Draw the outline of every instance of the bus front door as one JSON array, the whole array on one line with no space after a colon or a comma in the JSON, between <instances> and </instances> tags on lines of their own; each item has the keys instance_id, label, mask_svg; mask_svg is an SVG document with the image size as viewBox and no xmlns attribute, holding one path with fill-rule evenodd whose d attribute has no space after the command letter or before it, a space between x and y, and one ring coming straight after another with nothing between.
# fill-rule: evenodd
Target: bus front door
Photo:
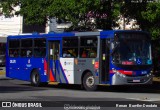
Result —
<instances>
[{"instance_id":1,"label":"bus front door","mask_svg":"<svg viewBox=\"0 0 160 110\"><path fill-rule=\"evenodd\" d=\"M48 73L47 71L48 75L49 82L59 82L60 78L59 73L59 64L60 50L60 41L49 41L49 44L48 49L49 47L48 52Z\"/></svg>"},{"instance_id":2,"label":"bus front door","mask_svg":"<svg viewBox=\"0 0 160 110\"><path fill-rule=\"evenodd\" d=\"M109 80L109 68L110 64L109 66L110 62L109 64L110 60L109 62L110 58L110 51L109 46L107 42L109 41L109 39L105 40L107 39L101 39L101 43L100 58L100 63L101 61L100 66L101 64L100 69L100 80L101 78L100 83L107 83Z\"/></svg>"}]
</instances>

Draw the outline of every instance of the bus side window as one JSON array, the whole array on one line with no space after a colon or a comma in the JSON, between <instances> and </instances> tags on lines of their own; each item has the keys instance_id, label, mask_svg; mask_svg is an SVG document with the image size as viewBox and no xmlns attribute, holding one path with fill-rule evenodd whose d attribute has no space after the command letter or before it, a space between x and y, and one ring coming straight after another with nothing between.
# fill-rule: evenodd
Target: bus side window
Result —
<instances>
[{"instance_id":1,"label":"bus side window","mask_svg":"<svg viewBox=\"0 0 160 110\"><path fill-rule=\"evenodd\" d=\"M31 50L27 50L27 57L31 57L32 55L32 51Z\"/></svg>"},{"instance_id":2,"label":"bus side window","mask_svg":"<svg viewBox=\"0 0 160 110\"><path fill-rule=\"evenodd\" d=\"M18 57L18 51L16 50L14 50L13 55L14 53L14 57Z\"/></svg>"},{"instance_id":3,"label":"bus side window","mask_svg":"<svg viewBox=\"0 0 160 110\"><path fill-rule=\"evenodd\" d=\"M33 40L31 39L21 39L21 56L24 57L32 57L32 53L34 52L32 52Z\"/></svg>"},{"instance_id":4,"label":"bus side window","mask_svg":"<svg viewBox=\"0 0 160 110\"><path fill-rule=\"evenodd\" d=\"M9 44L8 48L9 46L9 57L19 57L19 53L20 49L19 50L20 46L20 40L15 39L13 40L9 40L8 46Z\"/></svg>"},{"instance_id":5,"label":"bus side window","mask_svg":"<svg viewBox=\"0 0 160 110\"><path fill-rule=\"evenodd\" d=\"M63 49L62 54L64 58L77 58L78 56L78 38L73 38L71 37L67 38L67 37L63 39Z\"/></svg>"},{"instance_id":6,"label":"bus side window","mask_svg":"<svg viewBox=\"0 0 160 110\"><path fill-rule=\"evenodd\" d=\"M35 39L34 40L34 47L33 51L34 49L33 53L34 57L45 57L46 53L46 40L42 38L37 38Z\"/></svg>"},{"instance_id":7,"label":"bus side window","mask_svg":"<svg viewBox=\"0 0 160 110\"><path fill-rule=\"evenodd\" d=\"M9 50L9 55L10 57L14 57L14 55L12 51L13 50Z\"/></svg>"},{"instance_id":8,"label":"bus side window","mask_svg":"<svg viewBox=\"0 0 160 110\"><path fill-rule=\"evenodd\" d=\"M84 36L80 38L80 57L83 58L96 58L97 56L97 40L98 40L96 36L88 37Z\"/></svg>"},{"instance_id":9,"label":"bus side window","mask_svg":"<svg viewBox=\"0 0 160 110\"><path fill-rule=\"evenodd\" d=\"M82 54L82 58L86 58L87 56L86 51L83 51Z\"/></svg>"}]
</instances>

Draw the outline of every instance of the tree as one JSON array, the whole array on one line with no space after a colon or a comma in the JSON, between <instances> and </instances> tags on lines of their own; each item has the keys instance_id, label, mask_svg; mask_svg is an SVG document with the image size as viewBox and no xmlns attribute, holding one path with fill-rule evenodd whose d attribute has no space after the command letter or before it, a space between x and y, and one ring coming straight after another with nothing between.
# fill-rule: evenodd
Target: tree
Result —
<instances>
[{"instance_id":1,"label":"tree","mask_svg":"<svg viewBox=\"0 0 160 110\"><path fill-rule=\"evenodd\" d=\"M146 0L144 0L140 2L133 2L129 1L123 2L123 5L121 7L120 13L126 17L127 18L132 18L136 19L138 23L140 26L141 30L147 31L151 33L152 37L152 39L155 39L160 38L160 31L159 26L160 28L160 20L159 22L160 17L159 12L160 14L160 3L158 2L149 2Z\"/></svg>"},{"instance_id":2,"label":"tree","mask_svg":"<svg viewBox=\"0 0 160 110\"><path fill-rule=\"evenodd\" d=\"M98 28L107 30L112 28L112 26L116 25L115 23L118 17L118 15L123 15L125 16L123 17L136 19L142 30L145 30L150 32L153 37L153 39L159 38L160 34L160 29L158 28L160 24L160 20L159 22L160 16L159 14L160 10L160 3L151 3L147 1L149 0L141 0L141 2L135 3L136 2L132 2L136 0L128 1L130 0L1 0L0 4L0 8L2 8L2 12L7 16L13 16L13 14L20 15L24 16L25 22L29 24L40 24L44 23L52 17L57 17L58 19L62 19L67 21L71 21L73 24L72 30L78 27L78 29L82 29L93 30L94 28ZM14 10L15 5L16 6L20 6L21 7L19 11ZM92 18L96 22L90 22ZM11 12L16 11L13 13Z\"/></svg>"},{"instance_id":3,"label":"tree","mask_svg":"<svg viewBox=\"0 0 160 110\"><path fill-rule=\"evenodd\" d=\"M147 7L146 10L148 11L142 11L142 16L144 20L148 22L148 25L146 26L147 30L151 32L152 38L155 39L160 38L160 13L159 15L160 11L160 3L150 3L146 5L148 6Z\"/></svg>"},{"instance_id":4,"label":"tree","mask_svg":"<svg viewBox=\"0 0 160 110\"><path fill-rule=\"evenodd\" d=\"M2 1L0 6L3 10L2 11L6 16L13 15L10 13L14 10L13 6L14 7L18 5L21 7L20 10L15 12L16 15L20 15L24 16L25 22L29 24L38 24L46 22L46 20L50 19L52 17L56 17L60 19L71 21L73 24L73 28L80 27L86 28L90 28L90 29L94 27L99 28L107 29L111 29L111 16L112 18L111 9L111 1L105 0L9 0L5 1L6 0ZM91 20L92 17L96 22L94 23L90 22ZM89 12L91 12L92 15L89 15Z\"/></svg>"}]
</instances>

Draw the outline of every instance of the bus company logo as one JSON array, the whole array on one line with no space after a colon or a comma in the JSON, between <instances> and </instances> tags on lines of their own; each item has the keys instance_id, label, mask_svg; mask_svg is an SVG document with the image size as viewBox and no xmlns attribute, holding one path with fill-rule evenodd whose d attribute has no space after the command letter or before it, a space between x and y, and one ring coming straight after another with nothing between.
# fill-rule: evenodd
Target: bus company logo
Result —
<instances>
[{"instance_id":1,"label":"bus company logo","mask_svg":"<svg viewBox=\"0 0 160 110\"><path fill-rule=\"evenodd\" d=\"M10 60L10 63L16 63L16 60Z\"/></svg>"},{"instance_id":2,"label":"bus company logo","mask_svg":"<svg viewBox=\"0 0 160 110\"><path fill-rule=\"evenodd\" d=\"M26 64L27 67L31 67L33 65L29 64Z\"/></svg>"},{"instance_id":3,"label":"bus company logo","mask_svg":"<svg viewBox=\"0 0 160 110\"><path fill-rule=\"evenodd\" d=\"M28 59L28 64L30 64L30 59Z\"/></svg>"},{"instance_id":4,"label":"bus company logo","mask_svg":"<svg viewBox=\"0 0 160 110\"><path fill-rule=\"evenodd\" d=\"M73 65L73 62L64 62L64 65Z\"/></svg>"},{"instance_id":5,"label":"bus company logo","mask_svg":"<svg viewBox=\"0 0 160 110\"><path fill-rule=\"evenodd\" d=\"M2 107L11 107L11 102L2 102Z\"/></svg>"}]
</instances>

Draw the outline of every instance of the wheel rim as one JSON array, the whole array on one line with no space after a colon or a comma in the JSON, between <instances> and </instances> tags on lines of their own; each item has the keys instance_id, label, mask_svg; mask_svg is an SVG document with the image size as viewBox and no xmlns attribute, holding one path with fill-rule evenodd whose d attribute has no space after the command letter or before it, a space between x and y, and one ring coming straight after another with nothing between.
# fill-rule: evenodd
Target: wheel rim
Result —
<instances>
[{"instance_id":1,"label":"wheel rim","mask_svg":"<svg viewBox=\"0 0 160 110\"><path fill-rule=\"evenodd\" d=\"M91 88L94 84L94 77L93 76L89 76L86 80L86 85Z\"/></svg>"}]
</instances>

